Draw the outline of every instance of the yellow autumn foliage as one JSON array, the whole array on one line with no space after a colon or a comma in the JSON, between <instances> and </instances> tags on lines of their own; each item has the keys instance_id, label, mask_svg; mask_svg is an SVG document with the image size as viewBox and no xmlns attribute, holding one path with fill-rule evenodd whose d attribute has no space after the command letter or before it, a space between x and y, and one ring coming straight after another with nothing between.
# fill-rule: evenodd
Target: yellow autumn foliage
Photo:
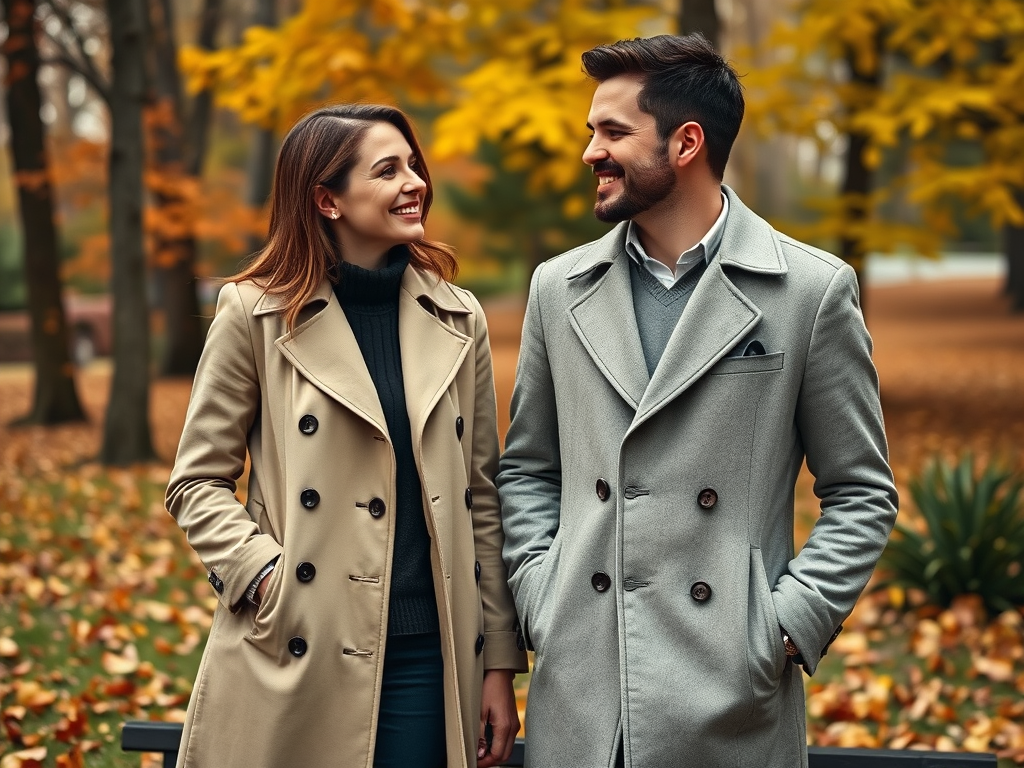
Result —
<instances>
[{"instance_id":1,"label":"yellow autumn foliage","mask_svg":"<svg viewBox=\"0 0 1024 768\"><path fill-rule=\"evenodd\" d=\"M1024 226L1024 210L1019 203L1024 193L1024 110L1024 4L1017 0L853 0L840 4L824 0L804 0L795 4L792 21L778 24L761 49L744 53L751 61L769 59L768 66L748 67L748 117L763 135L782 133L817 138L823 123L831 126L830 135L856 134L869 140L861 160L871 169L879 166L885 149L909 145L908 158L889 189L871 197L867 222L852 222L840 200L810 228L823 237L856 237L863 248L889 250L902 243L927 252L938 246L937 222L947 234L951 226L950 205L966 205L969 211L987 215L995 228L1007 224ZM897 191L921 208L922 220L918 227L882 220L879 203ZM980 161L968 167L951 165L946 148L951 141L974 142L982 149ZM878 88L852 82L850 63L858 75L879 75Z\"/></svg>"},{"instance_id":2,"label":"yellow autumn foliage","mask_svg":"<svg viewBox=\"0 0 1024 768\"><path fill-rule=\"evenodd\" d=\"M219 104L237 113L243 121L284 129L303 113L328 101L368 101L429 106L440 114L432 127L432 154L440 158L472 155L484 141L501 145L508 168L528 169L532 188L567 191L586 169L580 160L587 136L585 125L592 89L581 70L580 54L598 44L660 31L661 4L614 1L599 3L588 0L507 0L499 5L485 0L305 0L297 14L273 29L257 27L247 29L239 46L209 52L187 47L179 60L191 91L213 87ZM564 208L575 213L581 206L572 203Z\"/></svg>"}]
</instances>

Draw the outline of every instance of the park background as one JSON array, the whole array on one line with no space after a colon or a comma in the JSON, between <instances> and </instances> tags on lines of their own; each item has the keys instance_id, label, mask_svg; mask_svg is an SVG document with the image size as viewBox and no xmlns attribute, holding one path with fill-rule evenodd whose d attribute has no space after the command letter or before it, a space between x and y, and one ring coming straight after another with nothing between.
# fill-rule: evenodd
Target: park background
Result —
<instances>
[{"instance_id":1,"label":"park background","mask_svg":"<svg viewBox=\"0 0 1024 768\"><path fill-rule=\"evenodd\" d=\"M580 71L579 54L593 45L639 35L700 30L736 65L746 89L748 113L725 179L753 209L789 233L838 253L857 268L876 361L894 471L903 502L896 543L813 679L807 679L809 741L822 745L999 752L1003 765L1024 764L1024 528L1019 484L1024 465L1024 8L1022 0L563 0L457 0L3 0L4 113L0 125L0 402L0 768L127 766L153 760L119 753L118 730L125 719L182 719L215 602L203 570L161 502L218 282L261 245L276 145L297 116L326 101L380 101L398 104L415 117L438 193L427 234L459 248L462 283L482 298L491 328L502 435L507 424L526 283L536 263L607 231L590 213L596 183L581 161L591 89ZM798 545L818 515L809 476L801 475L797 496ZM76 307L91 300L107 310L87 321ZM94 335L97 322L113 327L112 341ZM521 707L529 682L519 678Z\"/></svg>"}]
</instances>

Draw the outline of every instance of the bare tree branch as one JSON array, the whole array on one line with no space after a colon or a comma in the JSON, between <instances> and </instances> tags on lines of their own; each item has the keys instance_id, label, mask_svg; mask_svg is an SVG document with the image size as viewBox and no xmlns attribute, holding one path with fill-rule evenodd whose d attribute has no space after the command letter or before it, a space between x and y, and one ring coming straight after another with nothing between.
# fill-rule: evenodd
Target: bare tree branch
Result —
<instances>
[{"instance_id":1,"label":"bare tree branch","mask_svg":"<svg viewBox=\"0 0 1024 768\"><path fill-rule=\"evenodd\" d=\"M84 66L67 52L59 42L53 41L62 51L61 55L41 57L39 63L65 67L83 77L109 107L110 101L110 92L109 83L101 79L100 75L91 67Z\"/></svg>"},{"instance_id":2,"label":"bare tree branch","mask_svg":"<svg viewBox=\"0 0 1024 768\"><path fill-rule=\"evenodd\" d=\"M63 40L47 32L47 37L63 54L54 59L50 58L44 59L43 63L63 65L82 76L109 105L110 99L110 83L99 71L92 57L86 52L87 44L74 20L69 8L63 6L56 0L50 0L44 4L60 23L63 31L71 35L74 41L73 49Z\"/></svg>"}]
</instances>

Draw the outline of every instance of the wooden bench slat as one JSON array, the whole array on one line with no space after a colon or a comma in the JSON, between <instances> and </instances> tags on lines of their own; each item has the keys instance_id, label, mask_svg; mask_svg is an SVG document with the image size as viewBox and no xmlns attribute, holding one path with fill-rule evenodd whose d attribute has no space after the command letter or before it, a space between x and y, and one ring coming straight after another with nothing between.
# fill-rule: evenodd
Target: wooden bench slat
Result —
<instances>
[{"instance_id":1,"label":"wooden bench slat","mask_svg":"<svg viewBox=\"0 0 1024 768\"><path fill-rule=\"evenodd\" d=\"M855 749L828 747L808 747L809 768L997 768L997 756L989 753L959 753L907 750ZM164 753L164 768L173 768L182 732L182 724L151 721L129 721L124 724L121 742L122 750L139 752ZM506 764L507 768L522 768L524 761L524 739L517 739L510 761Z\"/></svg>"}]
</instances>

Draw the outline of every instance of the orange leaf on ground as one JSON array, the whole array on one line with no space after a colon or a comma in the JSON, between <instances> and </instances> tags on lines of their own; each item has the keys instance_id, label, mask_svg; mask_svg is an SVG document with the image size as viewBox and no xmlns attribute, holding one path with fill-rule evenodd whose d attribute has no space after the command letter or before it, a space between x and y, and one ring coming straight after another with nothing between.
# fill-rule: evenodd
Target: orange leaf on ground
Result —
<instances>
[{"instance_id":1,"label":"orange leaf on ground","mask_svg":"<svg viewBox=\"0 0 1024 768\"><path fill-rule=\"evenodd\" d=\"M16 699L17 703L34 711L42 710L52 704L57 699L57 692L45 689L37 681L21 681L16 687Z\"/></svg>"},{"instance_id":2,"label":"orange leaf on ground","mask_svg":"<svg viewBox=\"0 0 1024 768\"><path fill-rule=\"evenodd\" d=\"M67 754L56 757L56 764L58 768L84 768L85 764L83 754L79 747L76 744Z\"/></svg>"},{"instance_id":3,"label":"orange leaf on ground","mask_svg":"<svg viewBox=\"0 0 1024 768\"><path fill-rule=\"evenodd\" d=\"M23 750L6 755L0 760L0 768L42 768L43 762L47 755L47 751L46 747L35 747L35 748Z\"/></svg>"}]
</instances>

